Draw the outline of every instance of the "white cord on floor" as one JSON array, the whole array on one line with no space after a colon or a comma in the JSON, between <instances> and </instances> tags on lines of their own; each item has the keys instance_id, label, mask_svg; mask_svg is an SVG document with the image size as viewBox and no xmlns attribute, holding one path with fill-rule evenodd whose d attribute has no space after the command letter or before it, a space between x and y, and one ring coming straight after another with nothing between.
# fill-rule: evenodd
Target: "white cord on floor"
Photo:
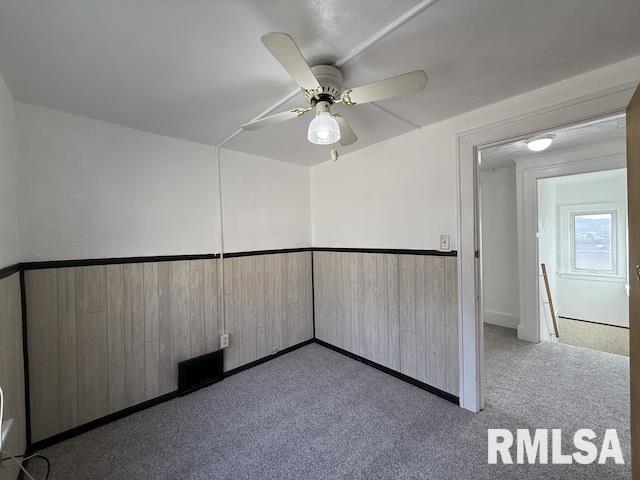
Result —
<instances>
[{"instance_id":1,"label":"white cord on floor","mask_svg":"<svg viewBox=\"0 0 640 480\"><path fill-rule=\"evenodd\" d=\"M12 459L19 467L29 480L35 480L31 475L24 467L21 463L32 457L28 457L20 461L14 456L10 453L2 450L2 429L4 402L4 397L2 389L0 385L0 460L3 460L2 457L3 454Z\"/></svg>"},{"instance_id":2,"label":"white cord on floor","mask_svg":"<svg viewBox=\"0 0 640 480\"><path fill-rule=\"evenodd\" d=\"M14 461L22 471L28 479L33 480L35 480L33 476L28 472L22 464L23 463L14 456L8 452L2 451L0 449L0 454L3 454L10 458L14 460ZM30 458L29 456L27 459Z\"/></svg>"}]
</instances>

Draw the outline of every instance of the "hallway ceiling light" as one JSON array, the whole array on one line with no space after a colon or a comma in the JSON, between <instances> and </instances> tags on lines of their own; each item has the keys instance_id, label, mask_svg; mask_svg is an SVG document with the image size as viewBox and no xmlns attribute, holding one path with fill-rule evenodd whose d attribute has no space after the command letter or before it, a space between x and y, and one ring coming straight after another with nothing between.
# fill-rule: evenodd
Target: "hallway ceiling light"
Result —
<instances>
[{"instance_id":1,"label":"hallway ceiling light","mask_svg":"<svg viewBox=\"0 0 640 480\"><path fill-rule=\"evenodd\" d=\"M550 134L547 134L530 139L526 141L527 146L531 151L538 152L546 150L552 143L555 136Z\"/></svg>"}]
</instances>

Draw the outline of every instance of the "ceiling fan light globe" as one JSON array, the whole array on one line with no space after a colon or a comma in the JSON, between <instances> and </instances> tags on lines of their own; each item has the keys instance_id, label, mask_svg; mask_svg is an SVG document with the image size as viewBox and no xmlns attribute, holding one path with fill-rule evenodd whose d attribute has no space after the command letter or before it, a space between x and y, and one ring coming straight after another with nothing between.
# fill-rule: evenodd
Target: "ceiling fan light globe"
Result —
<instances>
[{"instance_id":1,"label":"ceiling fan light globe","mask_svg":"<svg viewBox=\"0 0 640 480\"><path fill-rule=\"evenodd\" d=\"M340 130L337 121L333 118L329 112L319 112L316 116L310 123L308 131L308 140L312 143L322 145L327 145L337 143L340 139Z\"/></svg>"}]
</instances>

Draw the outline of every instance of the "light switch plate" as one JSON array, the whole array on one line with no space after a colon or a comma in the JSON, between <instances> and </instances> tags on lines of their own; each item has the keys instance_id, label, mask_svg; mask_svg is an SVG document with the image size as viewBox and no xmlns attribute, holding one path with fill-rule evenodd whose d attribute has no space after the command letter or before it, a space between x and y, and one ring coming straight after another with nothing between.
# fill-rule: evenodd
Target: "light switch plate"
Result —
<instances>
[{"instance_id":1,"label":"light switch plate","mask_svg":"<svg viewBox=\"0 0 640 480\"><path fill-rule=\"evenodd\" d=\"M450 251L450 235L440 235L440 250L443 251Z\"/></svg>"},{"instance_id":2,"label":"light switch plate","mask_svg":"<svg viewBox=\"0 0 640 480\"><path fill-rule=\"evenodd\" d=\"M221 349L225 348L229 346L229 333L220 335L219 344Z\"/></svg>"}]
</instances>

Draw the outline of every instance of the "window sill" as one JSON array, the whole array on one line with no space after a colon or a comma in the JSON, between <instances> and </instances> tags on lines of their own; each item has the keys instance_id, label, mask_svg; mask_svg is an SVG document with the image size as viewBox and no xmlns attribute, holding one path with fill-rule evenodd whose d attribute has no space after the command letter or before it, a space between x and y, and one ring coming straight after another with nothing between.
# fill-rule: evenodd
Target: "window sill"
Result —
<instances>
[{"instance_id":1,"label":"window sill","mask_svg":"<svg viewBox=\"0 0 640 480\"><path fill-rule=\"evenodd\" d=\"M624 276L608 274L583 273L571 272L558 272L558 278L564 279L583 280L591 281L606 282L626 284L628 279Z\"/></svg>"}]
</instances>

